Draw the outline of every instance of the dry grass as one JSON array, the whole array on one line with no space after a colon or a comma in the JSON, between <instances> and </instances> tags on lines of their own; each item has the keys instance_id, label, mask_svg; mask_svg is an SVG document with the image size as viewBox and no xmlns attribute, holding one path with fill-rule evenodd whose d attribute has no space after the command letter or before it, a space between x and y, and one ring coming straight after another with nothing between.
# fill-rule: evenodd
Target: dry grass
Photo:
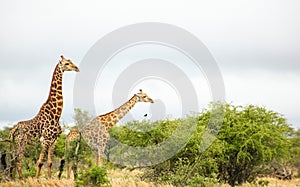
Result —
<instances>
[{"instance_id":1,"label":"dry grass","mask_svg":"<svg viewBox=\"0 0 300 187\"><path fill-rule=\"evenodd\" d=\"M130 171L126 169L121 170L119 169L115 170L110 170L108 174L108 178L110 182L113 187L170 187L173 185L160 185L153 183L142 181L139 176L143 173L141 170L136 170Z\"/></svg>"},{"instance_id":2,"label":"dry grass","mask_svg":"<svg viewBox=\"0 0 300 187\"><path fill-rule=\"evenodd\" d=\"M172 187L172 185L162 185L149 182L142 181L139 176L144 172L139 170L130 171L126 169L121 170L120 168L116 170L110 170L108 173L108 178L112 187ZM60 180L54 179L50 180L44 179L38 179L29 178L23 181L16 181L12 182L0 183L0 187L73 187L75 183L73 180L65 180L67 179ZM294 179L289 181L285 181L277 179L271 178L260 178L256 181L263 180L269 181L268 187L300 187L300 179ZM254 187L260 185L256 185L247 183L241 186L243 187ZM227 184L220 184L213 187L231 187Z\"/></svg>"},{"instance_id":3,"label":"dry grass","mask_svg":"<svg viewBox=\"0 0 300 187\"><path fill-rule=\"evenodd\" d=\"M66 180L48 179L50 180L44 179L39 179L30 178L20 181L13 181L2 183L0 183L0 186L3 187L73 187L75 183L71 180Z\"/></svg>"},{"instance_id":4,"label":"dry grass","mask_svg":"<svg viewBox=\"0 0 300 187\"><path fill-rule=\"evenodd\" d=\"M300 179L298 178L290 180L281 180L273 178L261 178L257 180L265 180L269 181L268 187L300 187Z\"/></svg>"},{"instance_id":5,"label":"dry grass","mask_svg":"<svg viewBox=\"0 0 300 187\"><path fill-rule=\"evenodd\" d=\"M258 178L257 181L262 180L270 181L269 182L267 186L268 187L300 187L300 179L298 178L291 180L283 180L272 178ZM248 183L244 184L243 183L242 187L262 187L261 185L257 185ZM216 187L230 187L230 185L226 184L218 185L214 186Z\"/></svg>"},{"instance_id":6,"label":"dry grass","mask_svg":"<svg viewBox=\"0 0 300 187\"><path fill-rule=\"evenodd\" d=\"M113 187L172 187L172 185L164 185L146 182L141 180L139 176L144 172L140 170L137 170L131 171L124 169L122 170L113 170L109 171L108 176L110 182ZM300 180L299 178L291 180L281 180L273 178L260 178L256 180L258 181L261 180L265 180L269 181L268 187L300 187ZM261 187L261 186L248 183L245 184L241 186L244 187L252 187L257 186ZM214 185L214 187L230 187L230 185L226 184L217 184L219 185Z\"/></svg>"},{"instance_id":7,"label":"dry grass","mask_svg":"<svg viewBox=\"0 0 300 187\"><path fill-rule=\"evenodd\" d=\"M122 169L118 169L116 170L112 170L108 171L108 178L110 182L110 184L114 187L170 187L173 185L159 185L152 183L146 182L141 180L139 176L142 172L143 171L138 170L130 171L126 169L120 170ZM75 183L73 180L65 180L67 179L60 180L54 179L50 180L44 179L40 179L28 178L28 179L21 181L13 181L2 183L0 183L0 187L73 187Z\"/></svg>"}]
</instances>

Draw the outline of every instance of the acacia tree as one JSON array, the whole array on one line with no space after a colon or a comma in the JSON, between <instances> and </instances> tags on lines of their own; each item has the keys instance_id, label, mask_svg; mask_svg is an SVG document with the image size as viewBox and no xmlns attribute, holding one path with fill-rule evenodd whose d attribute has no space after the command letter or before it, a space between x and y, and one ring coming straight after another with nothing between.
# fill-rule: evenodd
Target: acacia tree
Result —
<instances>
[{"instance_id":1,"label":"acacia tree","mask_svg":"<svg viewBox=\"0 0 300 187\"><path fill-rule=\"evenodd\" d=\"M297 170L297 177L300 177L300 129L293 131L292 136L292 140L291 138L292 143L290 153L291 151L291 159L289 161L293 167Z\"/></svg>"},{"instance_id":2,"label":"acacia tree","mask_svg":"<svg viewBox=\"0 0 300 187\"><path fill-rule=\"evenodd\" d=\"M227 104L225 107L225 115L223 120L223 124L218 134L218 144L222 145L221 152L218 152L216 156L219 169L219 178L224 181L228 182L232 186L239 185L247 181L251 181L256 173L256 167L270 163L273 159L286 158L289 156L289 151L290 141L287 136L290 131L289 125L286 122L285 118L278 113L265 109L266 108L250 105L245 107L239 106L234 106Z\"/></svg>"},{"instance_id":3,"label":"acacia tree","mask_svg":"<svg viewBox=\"0 0 300 187\"><path fill-rule=\"evenodd\" d=\"M170 182L176 185L198 185L207 186L209 182L214 183L218 181L228 183L232 186L239 185L247 181L251 182L254 178L260 166L266 165L272 161L278 159L278 160L289 157L290 141L289 136L290 129L282 115L273 111L257 106L250 105L246 106L236 106L228 104L213 103L210 109L204 111L197 116L192 117L187 121L194 124L197 120L197 129L185 147L182 148L179 153L169 160L155 166L145 177L150 176L151 180ZM212 143L206 150L204 150L203 145ZM204 131L210 132L204 138ZM217 134L216 138L213 142L213 136ZM167 126L163 129L173 129ZM170 120L167 124L173 124Z\"/></svg>"},{"instance_id":4,"label":"acacia tree","mask_svg":"<svg viewBox=\"0 0 300 187\"><path fill-rule=\"evenodd\" d=\"M73 118L75 122L75 127L80 128L78 129L82 129L84 126L88 125L92 118L92 117L88 112L88 111L83 110L79 108L74 108L74 113L75 113L73 117Z\"/></svg>"},{"instance_id":5,"label":"acacia tree","mask_svg":"<svg viewBox=\"0 0 300 187\"><path fill-rule=\"evenodd\" d=\"M7 139L10 128L6 127L5 126L3 130L0 130L0 180L1 182L2 178L5 178L5 174L6 176L8 172L7 170L9 167L8 158L7 160L9 153L11 156L11 147L12 145L8 142L7 142L3 140Z\"/></svg>"}]
</instances>

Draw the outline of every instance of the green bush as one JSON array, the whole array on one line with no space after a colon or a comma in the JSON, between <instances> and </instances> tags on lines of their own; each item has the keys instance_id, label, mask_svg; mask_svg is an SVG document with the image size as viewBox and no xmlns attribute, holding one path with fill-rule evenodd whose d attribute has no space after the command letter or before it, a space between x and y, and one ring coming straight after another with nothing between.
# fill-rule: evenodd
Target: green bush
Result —
<instances>
[{"instance_id":1,"label":"green bush","mask_svg":"<svg viewBox=\"0 0 300 187\"><path fill-rule=\"evenodd\" d=\"M300 170L299 154L300 130L293 131L282 115L262 107L250 105L246 106L236 106L229 104L222 105L217 103L212 105L208 110L204 110L200 113L182 119L166 120L162 120L153 122L145 121L133 121L121 126L115 126L110 131L111 138L130 146L135 147L147 147L165 142L173 136L178 140L187 139L187 144L178 147L178 141L171 142L170 146L176 146L181 149L173 157L154 166L147 167L146 171L142 178L148 180L160 183L164 183L185 186L212 186L216 183L228 183L233 186L252 181L257 173L271 162L278 161L283 161L287 162ZM94 153L82 138L78 154L75 159L74 150L76 146L76 142L71 142L71 148L65 152L65 136L63 133L58 139L53 160L56 161L63 157L68 161L78 160L79 175L75 186L94 186L109 185L107 178L106 168L94 166L92 164ZM25 177L34 176L37 160L42 147L38 143L26 146L26 151L23 163L23 170ZM117 146L116 141L109 141L105 151L107 158L113 160L114 156L121 160L118 156L121 155L123 160L128 160L130 165L139 165L133 161L144 161L140 159L137 159L135 154L130 152L124 147ZM74 119L79 127L89 119L88 113L82 111L77 108ZM152 159L157 159L161 156L165 156L159 151L154 151L143 156L145 162ZM11 145L4 142L0 142L1 153L5 150L11 152ZM10 129L0 130L0 137L6 137ZM258 185L268 185L262 182ZM29 167L31 170L26 171ZM113 167L108 163L109 167Z\"/></svg>"},{"instance_id":2,"label":"green bush","mask_svg":"<svg viewBox=\"0 0 300 187\"><path fill-rule=\"evenodd\" d=\"M262 180L264 179L260 180L257 182L259 186L263 186L262 187L268 186L269 182L268 180Z\"/></svg>"},{"instance_id":3,"label":"green bush","mask_svg":"<svg viewBox=\"0 0 300 187\"><path fill-rule=\"evenodd\" d=\"M185 129L190 129L195 130L185 146L182 147L178 153L168 160L152 167L143 177L153 181L171 183L175 185L193 185L200 184L203 186L211 184L215 182L224 182L228 183L232 186L239 185L245 182L251 182L255 177L259 166L266 165L276 159L287 159L289 156L289 151L291 143L289 138L290 128L285 119L280 114L262 107L250 105L246 106L236 106L229 104L222 105L218 103L214 103L209 110L205 110L201 113L193 116L189 116L184 119L169 120L165 120L154 122L130 122L123 126L117 126L112 129L110 133L112 137L125 144L136 147L145 147L163 142L178 131L181 132L175 135L180 139L182 137L187 138L187 134L191 132ZM122 154L127 151L113 145L108 146L116 153ZM145 155L148 160L159 157L158 151ZM132 160L136 159L135 155L125 154L127 160ZM153 130L144 132L139 129L155 126ZM174 141L174 146L178 143Z\"/></svg>"},{"instance_id":4,"label":"green bush","mask_svg":"<svg viewBox=\"0 0 300 187\"><path fill-rule=\"evenodd\" d=\"M106 167L102 167L94 165L91 168L83 170L82 169L79 171L79 175L77 180L76 181L76 186L98 186L109 185L109 182L107 178L107 172Z\"/></svg>"}]
</instances>

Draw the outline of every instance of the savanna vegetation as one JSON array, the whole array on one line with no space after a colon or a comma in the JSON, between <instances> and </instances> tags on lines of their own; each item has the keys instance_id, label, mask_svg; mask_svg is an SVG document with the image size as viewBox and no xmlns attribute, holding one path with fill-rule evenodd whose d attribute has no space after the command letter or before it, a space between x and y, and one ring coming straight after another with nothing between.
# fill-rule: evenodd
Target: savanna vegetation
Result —
<instances>
[{"instance_id":1,"label":"savanna vegetation","mask_svg":"<svg viewBox=\"0 0 300 187\"><path fill-rule=\"evenodd\" d=\"M300 174L300 130L293 129L282 115L266 108L252 105L244 106L237 106L230 104L224 104L214 103L207 109L199 113L192 114L182 119L168 119L152 122L146 120L129 122L125 124L113 127L110 132L111 140L108 144L105 152L106 162L102 168L95 165L95 156L83 139L80 143L78 154L73 154L77 143L72 141L72 149L65 150L65 141L66 133L71 127L63 123L64 133L60 136L56 145L54 162L55 178L59 175L63 163L72 161L71 166L75 172L75 180L67 185L73 186L118 186L116 175L122 175L124 180L131 178L134 172L134 182L131 186L154 186L159 185L172 186L233 186L250 184L254 186L268 186L271 181L270 177L279 178L283 180L295 180ZM23 165L24 177L30 179L35 176L36 164L40 150L39 144L28 145ZM10 160L13 146L7 142L0 142L1 162L0 180L4 183L9 178ZM91 118L87 112L76 108L74 118L75 125L82 128ZM10 129L6 127L0 131L0 138L5 139ZM159 147L153 151L142 153L143 148L152 147ZM66 171L65 166L60 180L66 183ZM141 148L138 156L132 148ZM158 148L166 145L170 150L162 150ZM128 146L120 146L121 143Z\"/></svg>"}]
</instances>

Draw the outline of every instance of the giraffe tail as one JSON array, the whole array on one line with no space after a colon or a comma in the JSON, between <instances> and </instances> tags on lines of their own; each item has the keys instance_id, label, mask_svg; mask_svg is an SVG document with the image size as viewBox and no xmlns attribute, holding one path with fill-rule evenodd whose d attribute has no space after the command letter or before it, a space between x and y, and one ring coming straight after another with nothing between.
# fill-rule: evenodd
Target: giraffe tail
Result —
<instances>
[{"instance_id":1,"label":"giraffe tail","mask_svg":"<svg viewBox=\"0 0 300 187\"><path fill-rule=\"evenodd\" d=\"M8 138L0 138L0 142L12 142L12 139L13 135L16 130L14 130L13 129L15 128L13 127L9 133ZM15 131L13 133L12 130Z\"/></svg>"},{"instance_id":2,"label":"giraffe tail","mask_svg":"<svg viewBox=\"0 0 300 187\"><path fill-rule=\"evenodd\" d=\"M13 141L14 136L15 132L19 129L20 125L20 123L17 123L17 124L13 126L13 127L10 131L8 136L8 140Z\"/></svg>"}]
</instances>

